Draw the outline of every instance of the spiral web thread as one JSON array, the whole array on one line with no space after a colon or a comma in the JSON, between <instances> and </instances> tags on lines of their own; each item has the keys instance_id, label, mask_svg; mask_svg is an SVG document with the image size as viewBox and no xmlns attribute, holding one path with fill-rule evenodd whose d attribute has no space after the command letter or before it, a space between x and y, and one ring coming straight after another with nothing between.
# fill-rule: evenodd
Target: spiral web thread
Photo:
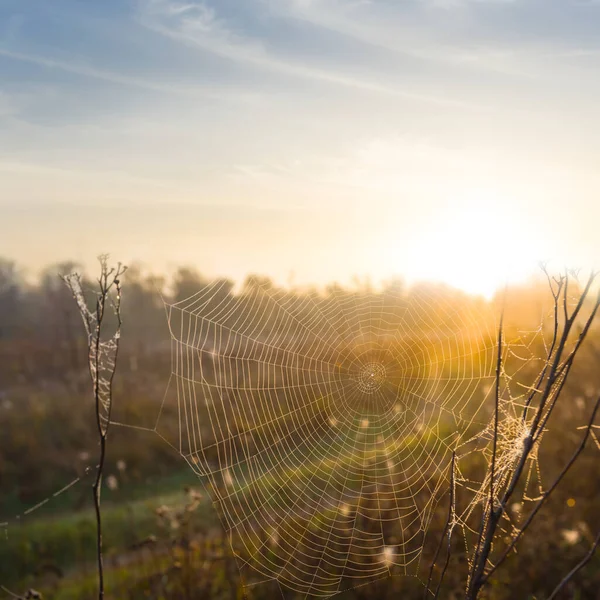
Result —
<instances>
[{"instance_id":1,"label":"spiral web thread","mask_svg":"<svg viewBox=\"0 0 600 600\"><path fill-rule=\"evenodd\" d=\"M185 300L166 306L172 341L172 372L168 397L176 398L179 414L179 451L206 484L231 541L246 588L265 581L277 582L280 588L307 596L326 597L383 577L418 574L425 537L434 507L445 490L452 452L463 445L474 429L486 424L480 412L493 383L495 356L494 320L486 303L431 286L416 287L407 292L392 286L380 292L330 289L326 295L290 293L255 279L237 296L229 295L219 281Z\"/></svg>"}]
</instances>

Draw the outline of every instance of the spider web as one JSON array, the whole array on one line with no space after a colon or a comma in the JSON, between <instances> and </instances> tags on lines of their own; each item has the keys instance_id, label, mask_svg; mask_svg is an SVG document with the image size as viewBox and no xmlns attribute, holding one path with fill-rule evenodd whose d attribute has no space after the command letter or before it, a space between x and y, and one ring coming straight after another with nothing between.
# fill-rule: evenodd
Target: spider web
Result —
<instances>
[{"instance_id":1,"label":"spider web","mask_svg":"<svg viewBox=\"0 0 600 600\"><path fill-rule=\"evenodd\" d=\"M495 379L495 322L489 305L443 288L421 285L405 292L394 285L379 292L368 290L352 292L334 286L326 295L290 293L254 277L239 295L229 295L218 281L183 301L165 305L172 339L172 373L166 400L178 403L179 439L172 442L207 486L232 545L246 586L268 581L277 582L280 588L307 596L327 597L385 576L418 575L426 534L436 503L445 491L452 453L488 421L479 415Z\"/></svg>"}]
</instances>

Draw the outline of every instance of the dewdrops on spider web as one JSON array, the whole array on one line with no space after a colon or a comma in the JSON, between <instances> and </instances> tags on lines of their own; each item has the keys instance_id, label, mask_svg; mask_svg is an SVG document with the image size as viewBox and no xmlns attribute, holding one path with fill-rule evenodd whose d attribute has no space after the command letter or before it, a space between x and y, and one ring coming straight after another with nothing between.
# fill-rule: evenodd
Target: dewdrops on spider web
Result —
<instances>
[{"instance_id":1,"label":"dewdrops on spider web","mask_svg":"<svg viewBox=\"0 0 600 600\"><path fill-rule=\"evenodd\" d=\"M508 486L522 456L525 444L531 433L529 421L514 413L514 406L510 398L506 401L500 403L499 409L494 466L494 503L496 507ZM510 520L510 515L518 520L523 510L523 502L538 500L543 493L539 464L539 438L534 444L524 466L525 478L520 502L512 502L509 513L504 513L503 518ZM468 486L472 494L471 501L461 515L461 521L467 522L477 507L485 506L490 500L491 479L492 473L488 468L481 482L469 482ZM477 437L477 443L481 446L474 450L483 454L486 465L491 465L495 426L493 418ZM467 444L474 440L467 440Z\"/></svg>"},{"instance_id":2,"label":"dewdrops on spider web","mask_svg":"<svg viewBox=\"0 0 600 600\"><path fill-rule=\"evenodd\" d=\"M232 544L244 582L249 586L261 581L276 581L281 588L307 595L326 597L389 575L416 575L433 508L448 486L445 479L453 450L473 428L482 428L477 418L494 374L494 320L487 306L433 287L416 288L404 294L391 287L380 292L334 289L326 294L286 292L256 278L237 295L225 293L218 281L185 300L166 306L172 339L173 369L167 402L176 402L179 419L179 439L173 441L195 472L203 478Z\"/></svg>"}]
</instances>

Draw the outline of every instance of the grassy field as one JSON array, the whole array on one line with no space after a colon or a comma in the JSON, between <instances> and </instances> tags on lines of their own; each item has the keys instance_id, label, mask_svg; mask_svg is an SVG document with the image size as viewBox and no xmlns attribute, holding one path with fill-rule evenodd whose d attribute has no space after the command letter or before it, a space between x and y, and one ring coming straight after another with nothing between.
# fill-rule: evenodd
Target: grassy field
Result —
<instances>
[{"instance_id":1,"label":"grassy field","mask_svg":"<svg viewBox=\"0 0 600 600\"><path fill-rule=\"evenodd\" d=\"M89 490L89 507L75 511L72 508L74 494L66 493L45 505L43 510L39 510L21 519L10 522L0 542L0 579L6 586L17 585L23 588L45 570L59 572L66 576L76 568L85 571L88 564L92 570L95 557L96 523L91 501L91 481L83 480L72 489L81 495L82 489ZM112 492L106 488L103 492L103 525L105 553L108 558L133 546L156 531L155 509L162 505L179 506L185 502L184 486L199 485L199 481L189 469L183 469L171 477L159 481L135 485ZM208 502L206 515L212 515Z\"/></svg>"},{"instance_id":2,"label":"grassy field","mask_svg":"<svg viewBox=\"0 0 600 600\"><path fill-rule=\"evenodd\" d=\"M43 508L21 519L11 522L0 544L0 580L11 589L26 589L31 586L48 586L54 598L73 598L82 597L96 589L95 551L96 533L95 517L91 504L91 479L89 476L64 494L48 502ZM185 467L171 475L155 481L127 485L112 491L105 486L103 493L103 541L108 585L114 584L129 589L135 586L136 579L165 571L170 560L161 552L145 555L139 550L145 540L156 534L159 527L156 511L159 507L167 506L174 510L182 509L190 499L185 488L202 489L201 482L191 469ZM275 508L297 493L298 488L306 483L318 469L322 477L327 477L337 465L332 461L323 461L316 452L300 457L298 464L289 464L286 468L264 475L260 481L260 494L273 496L269 503ZM194 529L218 531L221 527L216 509L207 494L203 493L199 506L194 511ZM80 498L82 493L88 493L89 505L85 509L73 510L75 498ZM323 507L311 518L315 524L332 512L331 507ZM363 459L367 461L375 459L378 455L376 451L366 448ZM241 494L254 495L257 484L252 482ZM245 469L239 469L237 475L240 482L245 480ZM413 436L405 447L417 444L417 437ZM352 459L349 455L338 457L341 462ZM222 544L224 536L214 534ZM54 589L57 579L61 585ZM378 454L386 454L382 447ZM130 568L134 562L136 569Z\"/></svg>"}]
</instances>

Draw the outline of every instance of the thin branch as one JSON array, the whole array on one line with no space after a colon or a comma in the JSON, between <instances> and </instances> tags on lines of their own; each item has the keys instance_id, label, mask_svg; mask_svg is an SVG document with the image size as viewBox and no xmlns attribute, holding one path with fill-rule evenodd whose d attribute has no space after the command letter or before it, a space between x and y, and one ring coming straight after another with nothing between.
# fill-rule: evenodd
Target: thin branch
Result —
<instances>
[{"instance_id":1,"label":"thin branch","mask_svg":"<svg viewBox=\"0 0 600 600\"><path fill-rule=\"evenodd\" d=\"M547 401L551 394L552 388L557 378L557 371L561 363L561 359L573 325L589 293L589 291L596 277L596 272L590 274L587 283L579 298L577 305L564 325L559 345L554 358L548 378L546 386L541 398L539 407L533 420L531 428L532 432L537 431L538 425L543 413L543 410Z\"/></svg>"},{"instance_id":2,"label":"thin branch","mask_svg":"<svg viewBox=\"0 0 600 600\"><path fill-rule=\"evenodd\" d=\"M553 335L551 345L547 352L548 361L547 359L544 367L541 371L526 401L523 412L522 421L525 422L527 417L528 410L534 398L537 393L543 393L540 388L547 372L548 366L558 339L559 324L558 313L558 301L564 282L564 278L559 281L557 290L555 292L548 272L544 269L546 274L552 295L554 299L554 312Z\"/></svg>"},{"instance_id":3,"label":"thin branch","mask_svg":"<svg viewBox=\"0 0 600 600\"><path fill-rule=\"evenodd\" d=\"M496 511L495 504L495 493L494 488L498 433L500 390L502 363L503 335L503 323L504 315L502 312L498 331L496 372L495 379L494 414L493 440L490 473L490 487L488 508L484 508L482 516L482 523L478 537L476 550L469 578L467 596L469 598L476 598L483 581L483 577L496 528L496 524L500 517L504 508L501 504Z\"/></svg>"},{"instance_id":4,"label":"thin branch","mask_svg":"<svg viewBox=\"0 0 600 600\"><path fill-rule=\"evenodd\" d=\"M104 599L104 576L101 501L102 481L106 455L106 443L112 407L112 389L117 363L122 322L120 313L121 297L120 277L127 269L119 263L116 268L107 268L107 255L99 256L101 271L97 280L98 288L94 313L88 309L82 287L80 274L71 274L63 279L70 289L78 306L88 338L88 363L90 375L92 380L96 422L98 432L100 451L95 482L92 487L96 520L96 535L99 600ZM117 320L116 330L107 342L103 341L103 328L107 299L110 303L110 295L113 288L116 288L116 299L112 304Z\"/></svg>"},{"instance_id":5,"label":"thin branch","mask_svg":"<svg viewBox=\"0 0 600 600\"><path fill-rule=\"evenodd\" d=\"M23 600L23 597L17 594L16 594L4 586L0 584L0 589L10 596L12 598L16 600Z\"/></svg>"},{"instance_id":6,"label":"thin branch","mask_svg":"<svg viewBox=\"0 0 600 600\"><path fill-rule=\"evenodd\" d=\"M490 511L494 511L494 491L495 469L497 450L499 411L500 386L502 363L503 335L503 320L504 316L502 313L500 320L498 333L497 352L496 377L495 387L494 408L494 420L493 443L491 462L490 491Z\"/></svg>"},{"instance_id":7,"label":"thin branch","mask_svg":"<svg viewBox=\"0 0 600 600\"><path fill-rule=\"evenodd\" d=\"M449 511L447 525L447 546L446 559L438 583L434 597L434 600L437 600L449 563L451 555L451 547L452 533L454 528L455 510L456 505L455 496L455 468L456 454L453 450L451 466L450 497Z\"/></svg>"},{"instance_id":8,"label":"thin branch","mask_svg":"<svg viewBox=\"0 0 600 600\"><path fill-rule=\"evenodd\" d=\"M523 525L516 534L512 541L504 551L496 563L484 577L484 582L492 575L507 557L514 548L541 508L548 498L559 484L575 462L584 449L590 436L591 429L593 428L596 415L600 407L600 397L599 395L587 424L584 435L579 445L560 473L549 488L543 495L534 508Z\"/></svg>"},{"instance_id":9,"label":"thin branch","mask_svg":"<svg viewBox=\"0 0 600 600\"><path fill-rule=\"evenodd\" d=\"M511 498L522 475L526 462L535 444L539 440L539 436L534 437L536 432L542 430L538 426L544 412L544 407L548 397L552 394L553 386L556 380L556 374L570 331L570 326L567 322L560 336L560 342L553 361L551 372L548 377L548 383L543 391L540 403L533 418L529 433L523 441L523 450L514 471L510 482L506 489L500 504L503 508ZM584 329L576 347L578 351L596 314L600 300L600 292L599 292L595 307ZM576 317L586 297L592 282L596 275L592 274L585 289L571 318ZM555 297L555 304L558 308L558 297ZM571 356L571 361L573 361L577 352ZM555 399L551 406L552 410L556 402ZM558 392L563 389L560 385ZM547 358L550 362L550 354ZM558 398L559 394L554 397Z\"/></svg>"},{"instance_id":10,"label":"thin branch","mask_svg":"<svg viewBox=\"0 0 600 600\"><path fill-rule=\"evenodd\" d=\"M548 598L548 600L552 600L556 598L561 589L573 578L575 574L583 568L592 558L600 542L600 532L598 532L594 542L589 550L583 558L561 581Z\"/></svg>"},{"instance_id":11,"label":"thin branch","mask_svg":"<svg viewBox=\"0 0 600 600\"><path fill-rule=\"evenodd\" d=\"M447 519L444 527L433 559L430 567L428 579L424 594L425 600L431 592L430 586L432 581L433 571L438 559L446 532L448 532L448 555L443 569L442 574L435 593L435 598L437 598L440 586L442 581L449 561L450 549L450 542L452 530L452 524L455 512L455 470L456 452L453 451L452 456L450 477L449 506Z\"/></svg>"},{"instance_id":12,"label":"thin branch","mask_svg":"<svg viewBox=\"0 0 600 600\"><path fill-rule=\"evenodd\" d=\"M100 436L100 455L96 479L93 486L93 492L97 534L96 541L98 577L99 591L99 600L104 599L104 579L103 556L103 542L102 529L101 506L101 487L106 451L106 436Z\"/></svg>"},{"instance_id":13,"label":"thin branch","mask_svg":"<svg viewBox=\"0 0 600 600\"><path fill-rule=\"evenodd\" d=\"M564 361L563 356L573 327L588 296L591 286L597 275L592 272L573 311L569 316L566 296L568 292L568 273L557 280L556 292L550 283L554 302L554 331L552 343L547 353L547 361L525 403L522 420L526 423L528 410L544 379L546 383L540 395L540 401L535 411L528 434L524 439L522 450L509 482L496 508L493 507L497 432L496 421L494 425L494 447L491 460L490 503L484 511L476 548L468 580L466 597L470 600L475 600L484 584L506 558L530 524L542 506L575 462L585 446L600 402L600 397L589 420L586 433L579 447L550 488L545 492L525 523L496 563L486 574L488 559L499 522L511 497L523 475L526 463L546 424L557 403L576 357L600 306L600 292L575 345ZM558 315L562 291L562 306L565 316L565 323L560 331ZM497 386L499 376L497 371Z\"/></svg>"},{"instance_id":14,"label":"thin branch","mask_svg":"<svg viewBox=\"0 0 600 600\"><path fill-rule=\"evenodd\" d=\"M600 290L593 308L579 336L575 346L558 372L557 376L560 380L558 387L555 391L550 405L545 415L539 425L538 430L535 435L537 439L541 435L566 382L570 371L580 347L585 339L600 307Z\"/></svg>"}]
</instances>

